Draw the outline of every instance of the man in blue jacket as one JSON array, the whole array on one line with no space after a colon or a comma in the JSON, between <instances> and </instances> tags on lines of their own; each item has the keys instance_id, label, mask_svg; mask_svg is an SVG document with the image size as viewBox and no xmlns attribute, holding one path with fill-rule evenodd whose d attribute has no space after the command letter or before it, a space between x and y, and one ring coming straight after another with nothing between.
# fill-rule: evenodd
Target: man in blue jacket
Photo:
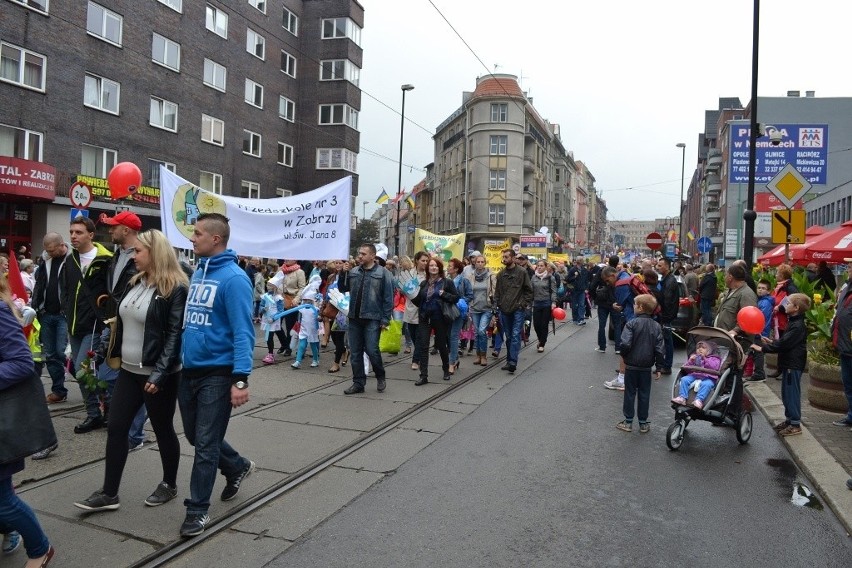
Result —
<instances>
[{"instance_id":1,"label":"man in blue jacket","mask_svg":"<svg viewBox=\"0 0 852 568\"><path fill-rule=\"evenodd\" d=\"M217 467L227 479L220 499L227 502L236 496L242 482L255 468L255 463L239 455L224 439L232 409L244 404L249 400L248 377L251 371L255 333L252 321L253 287L244 270L238 266L236 252L227 248L230 232L228 219L221 214L209 213L198 216L191 240L199 259L197 268L191 279L185 314L182 341L183 376L179 384L178 400L187 441L196 448L190 483L190 498L184 501L188 513L180 531L182 537L201 535L210 520L208 513Z\"/></svg>"}]
</instances>

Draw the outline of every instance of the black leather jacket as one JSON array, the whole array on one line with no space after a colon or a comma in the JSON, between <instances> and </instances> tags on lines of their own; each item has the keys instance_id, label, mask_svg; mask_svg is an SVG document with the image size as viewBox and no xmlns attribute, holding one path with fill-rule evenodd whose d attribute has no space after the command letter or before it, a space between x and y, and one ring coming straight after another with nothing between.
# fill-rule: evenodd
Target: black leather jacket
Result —
<instances>
[{"instance_id":1,"label":"black leather jacket","mask_svg":"<svg viewBox=\"0 0 852 568\"><path fill-rule=\"evenodd\" d=\"M172 292L169 297L165 297L156 292L147 312L144 328L142 365L155 367L147 381L159 387L168 375L180 369L181 340L183 316L188 293L187 286L178 286ZM116 336L113 349L107 354L107 358L119 356L122 337L122 319L118 317L116 329Z\"/></svg>"},{"instance_id":2,"label":"black leather jacket","mask_svg":"<svg viewBox=\"0 0 852 568\"><path fill-rule=\"evenodd\" d=\"M679 285L673 272L669 272L666 276L662 278L660 283L661 289L661 305L660 322L667 325L677 318L680 296Z\"/></svg>"}]
</instances>

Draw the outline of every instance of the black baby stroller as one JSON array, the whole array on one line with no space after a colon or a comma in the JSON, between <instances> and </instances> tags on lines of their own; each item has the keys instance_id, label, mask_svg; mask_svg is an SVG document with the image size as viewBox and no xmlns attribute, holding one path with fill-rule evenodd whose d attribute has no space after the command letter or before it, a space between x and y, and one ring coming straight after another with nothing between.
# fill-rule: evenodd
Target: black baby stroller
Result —
<instances>
[{"instance_id":1,"label":"black baby stroller","mask_svg":"<svg viewBox=\"0 0 852 568\"><path fill-rule=\"evenodd\" d=\"M698 341L711 341L717 344L721 365L718 371L703 368L687 366L682 367L673 384L673 397L677 397L679 393L680 381L692 372L697 371L719 377L714 387L706 399L701 409L694 407L695 390L691 389L685 404L672 403L672 407L675 411L675 422L667 429L666 442L670 450L678 450L682 444L687 426L693 420L700 420L734 428L738 442L745 445L750 438L752 431L751 401L743 391L742 376L745 356L741 347L725 330L712 327L696 326L687 333L687 347L689 353L694 353Z\"/></svg>"}]
</instances>

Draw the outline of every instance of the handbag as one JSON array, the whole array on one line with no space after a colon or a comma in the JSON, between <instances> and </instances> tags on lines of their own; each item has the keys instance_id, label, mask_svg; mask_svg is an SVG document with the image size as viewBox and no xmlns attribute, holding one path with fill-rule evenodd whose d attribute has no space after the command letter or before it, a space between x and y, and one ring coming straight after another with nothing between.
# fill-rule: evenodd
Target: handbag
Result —
<instances>
[{"instance_id":1,"label":"handbag","mask_svg":"<svg viewBox=\"0 0 852 568\"><path fill-rule=\"evenodd\" d=\"M295 295L286 293L283 295L284 299L284 305L285 309L289 309L295 307L296 304L295 299Z\"/></svg>"},{"instance_id":2,"label":"handbag","mask_svg":"<svg viewBox=\"0 0 852 568\"><path fill-rule=\"evenodd\" d=\"M461 316L461 314L459 309L456 304L452 304L447 302L441 301L441 311L444 319L447 323L451 323Z\"/></svg>"},{"instance_id":3,"label":"handbag","mask_svg":"<svg viewBox=\"0 0 852 568\"><path fill-rule=\"evenodd\" d=\"M387 328L381 331L379 341L379 349L381 353L385 353L398 354L402 349L402 322L397 320L392 320L389 323Z\"/></svg>"},{"instance_id":4,"label":"handbag","mask_svg":"<svg viewBox=\"0 0 852 568\"><path fill-rule=\"evenodd\" d=\"M104 323L108 326L110 332L108 344L106 351L106 363L108 367L115 370L121 368L121 356L114 356L112 355L115 350L117 333L117 316L104 321Z\"/></svg>"},{"instance_id":5,"label":"handbag","mask_svg":"<svg viewBox=\"0 0 852 568\"><path fill-rule=\"evenodd\" d=\"M58 442L46 402L44 389L39 377L32 373L28 378L0 391L0 443L0 464L15 462L52 446Z\"/></svg>"},{"instance_id":6,"label":"handbag","mask_svg":"<svg viewBox=\"0 0 852 568\"><path fill-rule=\"evenodd\" d=\"M324 304L320 312L320 316L331 320L335 319L339 311L334 305L333 306L330 301Z\"/></svg>"}]
</instances>

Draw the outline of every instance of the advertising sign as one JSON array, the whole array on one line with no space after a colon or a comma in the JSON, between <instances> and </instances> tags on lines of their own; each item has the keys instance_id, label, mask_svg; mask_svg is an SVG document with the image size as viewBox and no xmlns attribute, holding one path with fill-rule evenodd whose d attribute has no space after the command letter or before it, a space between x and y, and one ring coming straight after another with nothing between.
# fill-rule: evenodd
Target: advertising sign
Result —
<instances>
[{"instance_id":1,"label":"advertising sign","mask_svg":"<svg viewBox=\"0 0 852 568\"><path fill-rule=\"evenodd\" d=\"M792 164L810 184L826 184L827 171L828 137L828 124L776 124L775 127L782 137L780 144L772 145L768 136L759 137L756 143L756 160L755 183L766 184L787 164ZM749 138L750 130L748 123L730 124L729 162L730 166L730 183L748 183Z\"/></svg>"},{"instance_id":2,"label":"advertising sign","mask_svg":"<svg viewBox=\"0 0 852 568\"><path fill-rule=\"evenodd\" d=\"M503 269L502 260L502 251L511 247L511 241L507 239L508 240L496 242L498 244L486 243L483 250L483 255L486 260L486 267L493 272L498 272Z\"/></svg>"},{"instance_id":3,"label":"advertising sign","mask_svg":"<svg viewBox=\"0 0 852 568\"><path fill-rule=\"evenodd\" d=\"M51 200L55 199L55 169L47 164L6 156L0 156L0 193L40 199Z\"/></svg>"},{"instance_id":4,"label":"advertising sign","mask_svg":"<svg viewBox=\"0 0 852 568\"><path fill-rule=\"evenodd\" d=\"M738 248L739 234L738 229L735 228L731 229L730 228L725 230L725 258L739 258L740 254L739 247Z\"/></svg>"},{"instance_id":5,"label":"advertising sign","mask_svg":"<svg viewBox=\"0 0 852 568\"><path fill-rule=\"evenodd\" d=\"M543 258L547 258L547 237L543 235L523 235L519 237L521 252L522 254L534 256L538 259Z\"/></svg>"},{"instance_id":6,"label":"advertising sign","mask_svg":"<svg viewBox=\"0 0 852 568\"><path fill-rule=\"evenodd\" d=\"M78 175L74 181L84 184L90 188L93 196L99 199L111 200L111 196L108 184L107 179L88 176ZM126 200L155 205L160 205L160 189L153 187L142 185L137 188L135 192L128 196Z\"/></svg>"}]
</instances>

